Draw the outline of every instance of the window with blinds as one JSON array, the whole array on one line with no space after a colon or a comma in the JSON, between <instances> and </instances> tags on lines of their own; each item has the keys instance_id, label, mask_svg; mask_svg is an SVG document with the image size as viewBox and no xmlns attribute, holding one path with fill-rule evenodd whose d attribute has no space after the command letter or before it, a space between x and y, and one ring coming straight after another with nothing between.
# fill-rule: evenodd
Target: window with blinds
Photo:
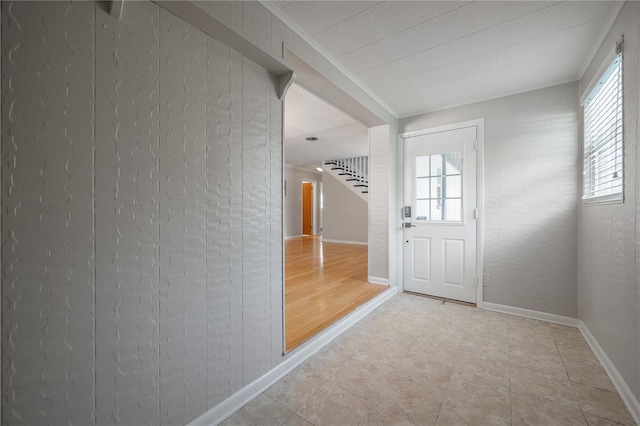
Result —
<instances>
[{"instance_id":1,"label":"window with blinds","mask_svg":"<svg viewBox=\"0 0 640 426\"><path fill-rule=\"evenodd\" d=\"M622 56L619 45L617 46L613 60L609 59L602 65L607 66L599 79L583 101L584 156L583 199L587 202L623 201L623 95L622 72Z\"/></svg>"}]
</instances>

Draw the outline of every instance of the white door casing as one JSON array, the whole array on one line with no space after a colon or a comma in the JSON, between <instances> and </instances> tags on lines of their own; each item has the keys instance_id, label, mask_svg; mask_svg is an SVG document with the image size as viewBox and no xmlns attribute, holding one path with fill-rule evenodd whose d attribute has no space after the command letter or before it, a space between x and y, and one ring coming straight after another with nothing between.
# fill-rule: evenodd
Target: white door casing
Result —
<instances>
[{"instance_id":1,"label":"white door casing","mask_svg":"<svg viewBox=\"0 0 640 426\"><path fill-rule=\"evenodd\" d=\"M481 305L482 297L482 224L480 215L482 204L482 158L483 120L470 122L400 135L404 152L404 206L411 206L411 216L402 220L411 227L403 227L403 290L474 303Z\"/></svg>"}]
</instances>

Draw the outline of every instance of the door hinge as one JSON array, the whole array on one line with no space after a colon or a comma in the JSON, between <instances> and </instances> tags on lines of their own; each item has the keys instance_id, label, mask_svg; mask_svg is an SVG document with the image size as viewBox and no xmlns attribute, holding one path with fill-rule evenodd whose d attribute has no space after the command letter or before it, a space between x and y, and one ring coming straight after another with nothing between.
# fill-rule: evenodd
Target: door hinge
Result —
<instances>
[{"instance_id":1,"label":"door hinge","mask_svg":"<svg viewBox=\"0 0 640 426\"><path fill-rule=\"evenodd\" d=\"M475 151L479 150L478 149L478 142L476 139L475 144Z\"/></svg>"},{"instance_id":2,"label":"door hinge","mask_svg":"<svg viewBox=\"0 0 640 426\"><path fill-rule=\"evenodd\" d=\"M477 275L475 278L474 276L474 286L476 287L478 286L478 282L479 282Z\"/></svg>"},{"instance_id":3,"label":"door hinge","mask_svg":"<svg viewBox=\"0 0 640 426\"><path fill-rule=\"evenodd\" d=\"M476 207L473 211L473 217L474 219L478 219L479 217L479 211Z\"/></svg>"}]
</instances>

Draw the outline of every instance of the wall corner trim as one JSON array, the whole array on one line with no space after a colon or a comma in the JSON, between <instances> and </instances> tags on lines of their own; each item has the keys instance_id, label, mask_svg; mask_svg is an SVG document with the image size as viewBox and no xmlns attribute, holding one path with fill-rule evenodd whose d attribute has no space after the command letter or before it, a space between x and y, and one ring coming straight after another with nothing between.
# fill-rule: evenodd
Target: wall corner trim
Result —
<instances>
[{"instance_id":1,"label":"wall corner trim","mask_svg":"<svg viewBox=\"0 0 640 426\"><path fill-rule=\"evenodd\" d=\"M389 280L385 278L370 276L368 278L368 282L370 283L384 285L389 285Z\"/></svg>"},{"instance_id":2,"label":"wall corner trim","mask_svg":"<svg viewBox=\"0 0 640 426\"><path fill-rule=\"evenodd\" d=\"M323 238L322 241L328 243L348 244L357 245L361 245L368 246L368 242L357 241L341 240L331 239L327 239Z\"/></svg>"},{"instance_id":3,"label":"wall corner trim","mask_svg":"<svg viewBox=\"0 0 640 426\"><path fill-rule=\"evenodd\" d=\"M492 303L484 301L481 308L490 311L509 314L553 323L577 328L579 324L578 320L574 318L538 311L516 307Z\"/></svg>"},{"instance_id":4,"label":"wall corner trim","mask_svg":"<svg viewBox=\"0 0 640 426\"><path fill-rule=\"evenodd\" d=\"M230 416L247 403L256 397L321 349L339 336L397 293L396 287L391 287L361 306L341 320L324 331L311 340L289 353L285 358L283 362L261 377L243 388L190 423L191 426L217 425Z\"/></svg>"},{"instance_id":5,"label":"wall corner trim","mask_svg":"<svg viewBox=\"0 0 640 426\"><path fill-rule=\"evenodd\" d=\"M620 396L637 425L640 424L640 403L631 390L613 363L599 344L586 325L583 321L579 321L578 329L582 334L588 344L601 364L614 385Z\"/></svg>"},{"instance_id":6,"label":"wall corner trim","mask_svg":"<svg viewBox=\"0 0 640 426\"><path fill-rule=\"evenodd\" d=\"M201 2L188 1L184 0L153 0L157 5L182 19L191 25L203 32L232 48L248 58L262 66L277 76L288 76L285 81L289 78L288 85L292 84L294 70L282 60L249 41L240 34L228 27L223 23L214 17ZM278 84L282 87L282 81ZM286 93L285 89L282 93Z\"/></svg>"}]
</instances>

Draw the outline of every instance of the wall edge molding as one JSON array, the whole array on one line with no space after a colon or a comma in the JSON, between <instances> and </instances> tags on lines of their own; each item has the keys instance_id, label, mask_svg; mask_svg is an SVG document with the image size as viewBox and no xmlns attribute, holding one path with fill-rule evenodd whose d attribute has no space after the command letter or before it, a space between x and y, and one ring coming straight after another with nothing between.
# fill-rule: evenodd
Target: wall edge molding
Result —
<instances>
[{"instance_id":1,"label":"wall edge molding","mask_svg":"<svg viewBox=\"0 0 640 426\"><path fill-rule=\"evenodd\" d=\"M385 278L370 276L368 276L368 281L369 283L385 285L389 285L389 280Z\"/></svg>"},{"instance_id":2,"label":"wall edge molding","mask_svg":"<svg viewBox=\"0 0 640 426\"><path fill-rule=\"evenodd\" d=\"M577 328L579 325L579 320L574 318L554 314L522 308L488 302L484 301L482 308L490 311L509 314L553 323Z\"/></svg>"},{"instance_id":3,"label":"wall edge molding","mask_svg":"<svg viewBox=\"0 0 640 426\"><path fill-rule=\"evenodd\" d=\"M579 324L578 328L581 333L608 375L614 385L630 414L633 418L636 424L640 424L640 403L635 396L613 363L599 344L586 325L583 321L579 320Z\"/></svg>"},{"instance_id":4,"label":"wall edge molding","mask_svg":"<svg viewBox=\"0 0 640 426\"><path fill-rule=\"evenodd\" d=\"M362 245L367 246L369 242L363 242L353 241L343 240L327 239L323 238L322 240L323 242L332 243L347 244L358 245Z\"/></svg>"},{"instance_id":5,"label":"wall edge molding","mask_svg":"<svg viewBox=\"0 0 640 426\"><path fill-rule=\"evenodd\" d=\"M239 409L275 383L321 349L346 331L397 293L397 287L391 287L359 307L340 321L327 329L306 343L290 352L279 365L212 408L188 424L194 426L217 425L229 417Z\"/></svg>"}]
</instances>

